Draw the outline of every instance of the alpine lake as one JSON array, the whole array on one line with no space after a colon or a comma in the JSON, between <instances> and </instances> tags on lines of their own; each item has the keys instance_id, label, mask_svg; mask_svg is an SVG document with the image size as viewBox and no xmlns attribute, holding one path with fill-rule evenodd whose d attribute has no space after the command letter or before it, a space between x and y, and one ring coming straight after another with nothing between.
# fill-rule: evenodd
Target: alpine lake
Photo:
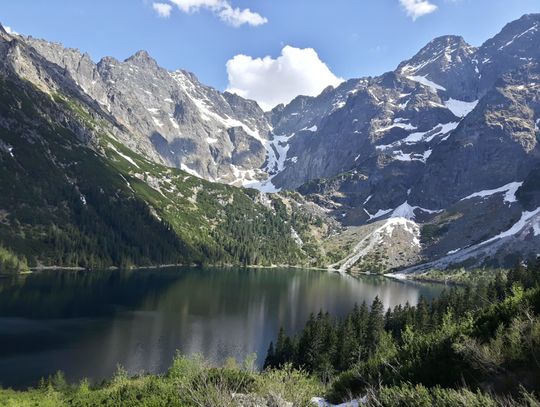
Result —
<instances>
[{"instance_id":1,"label":"alpine lake","mask_svg":"<svg viewBox=\"0 0 540 407\"><path fill-rule=\"evenodd\" d=\"M322 271L294 269L169 268L131 271L47 271L17 276L0 278L0 385L4 387L23 388L37 385L40 378L63 371L68 381L75 383L85 377L95 383L111 377L120 365L130 374L166 372L177 352L185 354L201 354L213 363L220 364L231 357L241 361L256 352L258 366L262 365L270 342L275 339L281 326L289 333L295 333L303 327L311 313L328 312L334 317L343 317L364 300L369 305L377 295L387 308L406 303L416 304L421 296L430 299L439 295L445 286L396 280L378 276L355 277Z\"/></svg>"}]
</instances>

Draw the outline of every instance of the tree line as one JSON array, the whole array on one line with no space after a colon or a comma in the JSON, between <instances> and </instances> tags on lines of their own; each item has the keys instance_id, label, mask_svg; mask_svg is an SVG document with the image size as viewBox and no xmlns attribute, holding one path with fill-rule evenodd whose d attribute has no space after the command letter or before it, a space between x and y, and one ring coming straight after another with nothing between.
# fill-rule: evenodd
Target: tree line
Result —
<instances>
[{"instance_id":1,"label":"tree line","mask_svg":"<svg viewBox=\"0 0 540 407\"><path fill-rule=\"evenodd\" d=\"M289 364L315 374L325 383L331 383L336 402L346 394L362 394L368 387L381 384L394 385L409 383L427 386L463 387L464 383L474 389L484 387L489 383L496 391L518 392L521 386L540 391L540 262L526 266L520 265L506 273L500 271L489 283L484 280L472 285L447 289L438 298L428 301L422 297L416 305L406 304L385 310L382 302L377 296L369 308L365 302L355 308L344 319L336 319L322 311L310 317L303 329L297 335L287 335L282 328L275 342L270 344L264 364L266 368L275 368Z\"/></svg>"}]
</instances>

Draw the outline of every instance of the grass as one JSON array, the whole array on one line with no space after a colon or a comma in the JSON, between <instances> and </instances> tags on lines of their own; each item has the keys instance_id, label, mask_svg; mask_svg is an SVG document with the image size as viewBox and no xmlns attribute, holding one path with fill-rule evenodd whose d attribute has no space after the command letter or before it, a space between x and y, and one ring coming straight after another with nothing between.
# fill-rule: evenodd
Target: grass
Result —
<instances>
[{"instance_id":1,"label":"grass","mask_svg":"<svg viewBox=\"0 0 540 407\"><path fill-rule=\"evenodd\" d=\"M129 377L120 366L112 379L98 385L92 385L85 379L74 385L67 383L61 372L41 381L38 387L20 391L9 389L0 389L0 405L4 407L197 407L270 406L295 406L304 407L313 406L312 398L324 396L331 386L322 384L318 379L302 370L295 369L288 365L275 369L256 371L253 366L254 359L250 357L240 366L233 358L220 367L213 367L199 355L189 357L178 355L166 374ZM540 406L534 395L524 391L516 397L499 397L478 390L442 388L438 386L433 388L405 383L393 386L368 387L365 396L366 405L372 407L427 407L436 406L489 407L493 406L522 407L536 407Z\"/></svg>"},{"instance_id":2,"label":"grass","mask_svg":"<svg viewBox=\"0 0 540 407\"><path fill-rule=\"evenodd\" d=\"M310 400L313 396L323 394L324 388L318 381L304 372L288 366L282 368L260 372L253 368L253 358L248 358L241 367L233 360L228 361L223 367L213 367L200 356L187 357L179 355L174 360L168 372L163 375L149 375L130 378L121 367L112 379L97 386L92 386L86 379L75 385L68 384L63 375L59 373L42 381L38 387L24 391L16 391L8 389L0 390L0 405L7 407L76 407L104 406L125 407L140 406L151 407L175 407L194 406L207 407L234 406L247 403L258 406L265 405L269 402L291 401L294 406L311 406Z\"/></svg>"}]
</instances>

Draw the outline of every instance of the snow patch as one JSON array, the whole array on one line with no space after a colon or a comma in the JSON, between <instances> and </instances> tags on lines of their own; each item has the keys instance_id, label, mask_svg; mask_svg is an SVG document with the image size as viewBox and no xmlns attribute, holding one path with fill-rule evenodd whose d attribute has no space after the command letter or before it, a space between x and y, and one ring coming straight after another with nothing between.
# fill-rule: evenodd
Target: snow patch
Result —
<instances>
[{"instance_id":1,"label":"snow patch","mask_svg":"<svg viewBox=\"0 0 540 407\"><path fill-rule=\"evenodd\" d=\"M425 163L432 153L432 149L430 149L425 151L425 152L421 154L415 153L405 153L401 150L397 150L392 152L392 158L397 161L410 162L417 161Z\"/></svg>"},{"instance_id":2,"label":"snow patch","mask_svg":"<svg viewBox=\"0 0 540 407\"><path fill-rule=\"evenodd\" d=\"M516 35L508 42L502 46L497 49L500 51L509 46L516 40L530 32L536 32L538 29L538 23L536 23L536 24L520 34Z\"/></svg>"},{"instance_id":3,"label":"snow patch","mask_svg":"<svg viewBox=\"0 0 540 407\"><path fill-rule=\"evenodd\" d=\"M170 117L169 119L172 125L175 129L180 129L180 127L175 119L176 118Z\"/></svg>"},{"instance_id":4,"label":"snow patch","mask_svg":"<svg viewBox=\"0 0 540 407\"><path fill-rule=\"evenodd\" d=\"M444 102L445 106L456 116L462 118L468 115L477 105L479 101L478 100L471 102L462 101L451 98Z\"/></svg>"},{"instance_id":5,"label":"snow patch","mask_svg":"<svg viewBox=\"0 0 540 407\"><path fill-rule=\"evenodd\" d=\"M257 180L248 181L244 182L242 186L246 188L251 188L259 190L260 192L269 193L276 193L280 191L281 189L276 187L271 181L271 177L263 181L255 181Z\"/></svg>"},{"instance_id":6,"label":"snow patch","mask_svg":"<svg viewBox=\"0 0 540 407\"><path fill-rule=\"evenodd\" d=\"M373 215L371 215L365 208L364 210L369 217L369 220L371 220L379 218L393 211L390 209L384 210L380 209Z\"/></svg>"},{"instance_id":7,"label":"snow patch","mask_svg":"<svg viewBox=\"0 0 540 407\"><path fill-rule=\"evenodd\" d=\"M0 151L6 152L7 153L13 158L14 158L13 149L13 147L9 144L1 140L0 141Z\"/></svg>"},{"instance_id":8,"label":"snow patch","mask_svg":"<svg viewBox=\"0 0 540 407\"><path fill-rule=\"evenodd\" d=\"M163 127L163 123L158 119L154 117L152 117L152 119L154 123L157 127Z\"/></svg>"},{"instance_id":9,"label":"snow patch","mask_svg":"<svg viewBox=\"0 0 540 407\"><path fill-rule=\"evenodd\" d=\"M534 224L533 225L533 233L535 237L540 235L540 221L539 221Z\"/></svg>"},{"instance_id":10,"label":"snow patch","mask_svg":"<svg viewBox=\"0 0 540 407\"><path fill-rule=\"evenodd\" d=\"M186 165L182 163L180 167L180 169L186 172L191 175L195 176L199 178L203 178L197 171L192 169Z\"/></svg>"},{"instance_id":11,"label":"snow patch","mask_svg":"<svg viewBox=\"0 0 540 407\"><path fill-rule=\"evenodd\" d=\"M476 198L484 198L499 193L505 193L504 198L504 203L512 203L517 202L516 193L519 188L523 185L523 182L513 182L500 187L495 189L487 190L483 190L472 194L466 197L461 199L461 201Z\"/></svg>"},{"instance_id":12,"label":"snow patch","mask_svg":"<svg viewBox=\"0 0 540 407\"><path fill-rule=\"evenodd\" d=\"M406 138L397 141L391 144L385 145L380 145L376 146L376 150L385 150L393 148L397 148L403 144L410 145L416 144L420 142L430 142L436 137L440 136L445 135L456 129L460 122L451 122L444 124L438 124L433 128L428 131L424 132L417 132L409 134ZM441 140L446 140L449 135Z\"/></svg>"},{"instance_id":13,"label":"snow patch","mask_svg":"<svg viewBox=\"0 0 540 407\"><path fill-rule=\"evenodd\" d=\"M425 86L430 88L436 92L438 90L446 91L446 88L433 82L428 79L427 80L427 75L425 76L407 76L407 79L417 82Z\"/></svg>"},{"instance_id":14,"label":"snow patch","mask_svg":"<svg viewBox=\"0 0 540 407\"><path fill-rule=\"evenodd\" d=\"M376 130L376 133L385 132L393 128L401 128L405 130L415 130L418 128L408 123L394 122L392 125Z\"/></svg>"},{"instance_id":15,"label":"snow patch","mask_svg":"<svg viewBox=\"0 0 540 407\"><path fill-rule=\"evenodd\" d=\"M433 214L442 212L442 210L432 210L424 208L417 206L412 206L406 201L396 208L392 213L391 217L399 217L404 218L410 220L414 220L416 215L415 216L415 211L418 210L429 214Z\"/></svg>"},{"instance_id":16,"label":"snow patch","mask_svg":"<svg viewBox=\"0 0 540 407\"><path fill-rule=\"evenodd\" d=\"M531 212L526 211L522 212L521 218L509 229L481 243L480 245L484 245L491 242L507 237L513 236L521 231L528 225L528 221L540 213L540 208L538 208ZM533 226L533 233L536 233L534 228L537 224L536 222Z\"/></svg>"},{"instance_id":17,"label":"snow patch","mask_svg":"<svg viewBox=\"0 0 540 407\"><path fill-rule=\"evenodd\" d=\"M138 168L140 168L138 164L130 157L122 153L113 145L109 143L109 147L117 154L133 165Z\"/></svg>"},{"instance_id":18,"label":"snow patch","mask_svg":"<svg viewBox=\"0 0 540 407\"><path fill-rule=\"evenodd\" d=\"M363 257L371 252L376 247L383 243L385 237L391 237L396 228L400 228L411 235L411 245L420 247L420 228L415 222L401 217L393 217L386 220L383 225L376 229L364 238L359 241L349 256L343 260L343 262L339 268L339 273L345 273Z\"/></svg>"}]
</instances>

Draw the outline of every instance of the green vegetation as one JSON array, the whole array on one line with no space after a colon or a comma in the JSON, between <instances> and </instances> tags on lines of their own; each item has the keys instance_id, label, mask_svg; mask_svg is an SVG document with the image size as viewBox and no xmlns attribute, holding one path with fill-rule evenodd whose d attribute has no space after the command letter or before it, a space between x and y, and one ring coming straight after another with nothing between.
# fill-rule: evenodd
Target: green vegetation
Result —
<instances>
[{"instance_id":1,"label":"green vegetation","mask_svg":"<svg viewBox=\"0 0 540 407\"><path fill-rule=\"evenodd\" d=\"M383 304L377 297L369 308L365 303L357 307L344 319L336 320L323 313L311 317L300 334L290 337L281 330L275 343L270 345L263 372L254 370L254 357L248 358L241 367L232 359L220 367L212 366L200 356L189 357L177 356L166 374L129 377L122 369L109 381L94 385L85 380L76 385L68 384L61 373L42 381L37 388L24 391L0 390L0 405L13 407L38 406L272 406L289 402L296 406L309 406L311 398L323 396L334 403L365 397L367 406L464 406L539 406L540 370L540 263L495 274L495 278L473 278L462 288L453 287L431 302L421 299L417 306L399 306L385 312Z\"/></svg>"},{"instance_id":2,"label":"green vegetation","mask_svg":"<svg viewBox=\"0 0 540 407\"><path fill-rule=\"evenodd\" d=\"M295 367L307 370L329 386L327 397L336 402L371 392L381 397L381 405L456 405L441 400L454 397L472 401L461 405L494 405L495 401L485 404L483 400L488 396L478 392L490 390L502 397L533 397L524 391L540 391L540 263L526 267L520 266L506 273L493 271L494 278L484 279L477 271L471 279L460 278L466 288L452 288L430 303L421 297L417 306L399 306L385 312L382 302L376 298L370 308L364 303L342 320L334 320L327 314L313 315L299 334L291 337L281 331L275 343L271 343L265 362L266 367L274 368L290 363Z\"/></svg>"},{"instance_id":3,"label":"green vegetation","mask_svg":"<svg viewBox=\"0 0 540 407\"><path fill-rule=\"evenodd\" d=\"M473 285L484 284L497 281L506 279L506 276L509 270L501 269L492 269L488 268L476 269L471 269L457 268L459 269L435 270L430 270L424 273L412 275L409 277L414 281L432 282L448 284L467 285ZM500 281L497 283L501 285Z\"/></svg>"},{"instance_id":4,"label":"green vegetation","mask_svg":"<svg viewBox=\"0 0 540 407\"><path fill-rule=\"evenodd\" d=\"M286 400L297 406L311 406L310 400L313 394L320 394L323 390L322 386L317 380L301 370L294 369L289 365L279 369L270 369L263 372L256 372L253 367L254 358L250 358L241 367L233 360L226 363L224 367L218 368L211 366L199 356L189 357L177 356L167 374L160 376L153 375L129 378L123 369L119 368L117 373L110 381L98 386L91 386L86 379L74 386L67 384L63 375L59 373L41 382L39 388L21 392L10 390L0 390L0 405L8 407L28 407L32 406L47 407L74 407L109 406L113 407L150 406L170 407L207 406L211 407L246 405L258 406L275 405Z\"/></svg>"},{"instance_id":5,"label":"green vegetation","mask_svg":"<svg viewBox=\"0 0 540 407\"><path fill-rule=\"evenodd\" d=\"M56 94L51 97L40 92L29 83L0 78L0 157L2 193L0 197L0 243L24 264L23 257L28 259L29 266L76 266L95 269L115 266L126 268L159 264L233 264L256 265L285 264L312 264L318 261L312 231L322 220L302 210L292 199L276 196L264 201L259 192L210 183L178 170L156 164L133 152L115 139L113 127L96 112L65 95ZM293 229L305 243L306 250L293 239Z\"/></svg>"},{"instance_id":6,"label":"green vegetation","mask_svg":"<svg viewBox=\"0 0 540 407\"><path fill-rule=\"evenodd\" d=\"M28 266L27 261L24 257L20 258L9 250L1 246L0 247L0 274L7 273L11 274L14 273L25 272L29 270Z\"/></svg>"}]
</instances>

